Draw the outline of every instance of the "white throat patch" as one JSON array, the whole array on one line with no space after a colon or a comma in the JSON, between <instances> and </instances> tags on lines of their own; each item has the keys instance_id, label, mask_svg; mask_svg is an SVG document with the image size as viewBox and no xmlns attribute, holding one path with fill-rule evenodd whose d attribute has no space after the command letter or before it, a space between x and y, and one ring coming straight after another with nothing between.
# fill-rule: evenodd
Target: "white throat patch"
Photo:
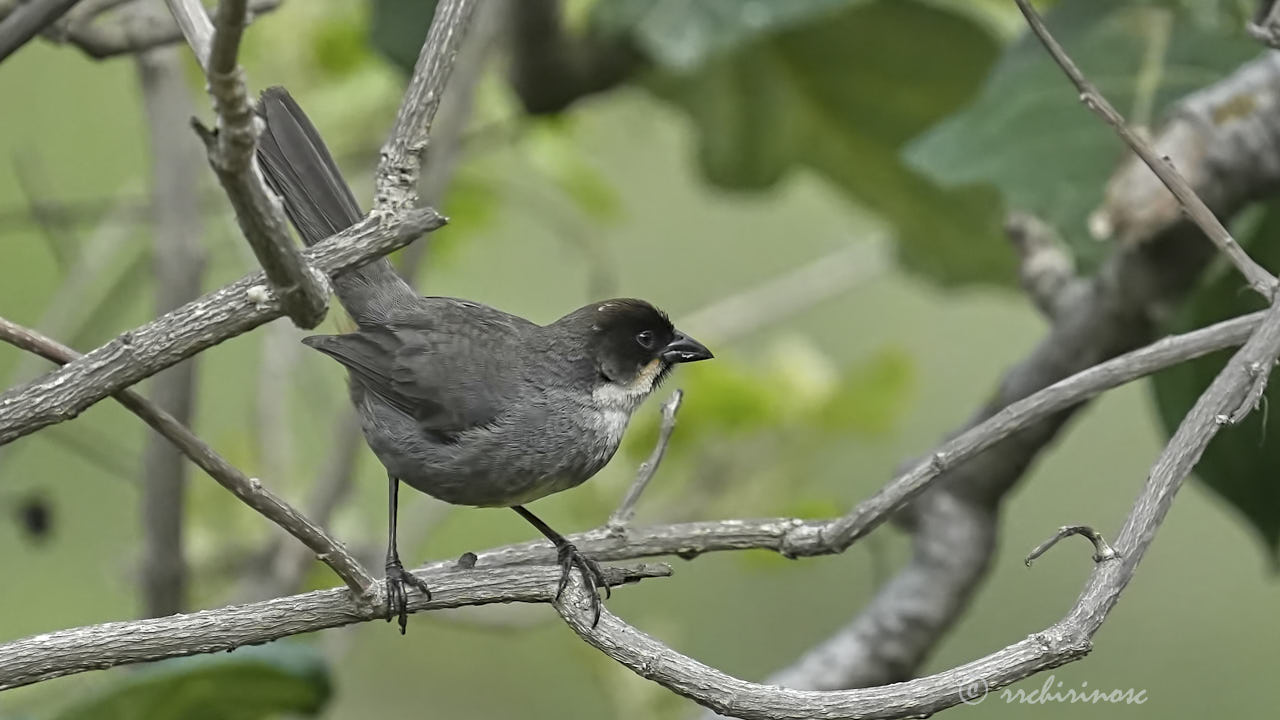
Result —
<instances>
[{"instance_id":1,"label":"white throat patch","mask_svg":"<svg viewBox=\"0 0 1280 720\"><path fill-rule=\"evenodd\" d=\"M601 409L620 410L630 414L652 391L656 380L662 369L662 359L654 359L641 369L634 380L628 383L608 382L594 389L592 395L594 401Z\"/></svg>"}]
</instances>

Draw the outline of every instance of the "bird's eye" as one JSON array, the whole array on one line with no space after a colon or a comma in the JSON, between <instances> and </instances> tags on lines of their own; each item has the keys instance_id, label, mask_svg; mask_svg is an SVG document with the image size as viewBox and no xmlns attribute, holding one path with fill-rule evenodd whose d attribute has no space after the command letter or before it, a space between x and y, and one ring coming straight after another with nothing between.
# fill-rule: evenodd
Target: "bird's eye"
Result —
<instances>
[{"instance_id":1,"label":"bird's eye","mask_svg":"<svg viewBox=\"0 0 1280 720\"><path fill-rule=\"evenodd\" d=\"M640 346L647 350L651 350L654 345L654 333L647 330L636 335L635 340Z\"/></svg>"}]
</instances>

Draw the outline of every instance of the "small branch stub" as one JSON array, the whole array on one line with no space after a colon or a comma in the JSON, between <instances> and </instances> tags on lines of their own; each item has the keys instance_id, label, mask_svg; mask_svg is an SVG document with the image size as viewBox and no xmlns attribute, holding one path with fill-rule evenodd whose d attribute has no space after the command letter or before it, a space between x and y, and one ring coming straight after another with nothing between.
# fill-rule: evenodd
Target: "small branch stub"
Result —
<instances>
[{"instance_id":1,"label":"small branch stub","mask_svg":"<svg viewBox=\"0 0 1280 720\"><path fill-rule=\"evenodd\" d=\"M1032 550L1025 560L1025 564L1029 567L1033 564L1033 561L1041 556L1061 540L1069 536L1078 535L1085 537L1093 544L1095 551L1092 559L1097 563L1120 558L1120 553L1107 543L1103 536L1092 528L1084 525L1076 526L1062 526L1055 534Z\"/></svg>"}]
</instances>

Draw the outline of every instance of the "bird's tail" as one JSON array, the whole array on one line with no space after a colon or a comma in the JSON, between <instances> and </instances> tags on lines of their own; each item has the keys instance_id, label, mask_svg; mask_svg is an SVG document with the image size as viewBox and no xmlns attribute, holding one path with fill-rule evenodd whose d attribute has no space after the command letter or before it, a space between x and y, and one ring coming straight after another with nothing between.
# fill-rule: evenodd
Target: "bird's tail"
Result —
<instances>
[{"instance_id":1,"label":"bird's tail","mask_svg":"<svg viewBox=\"0 0 1280 720\"><path fill-rule=\"evenodd\" d=\"M353 194L316 129L290 94L283 87L271 87L262 93L259 111L266 124L258 145L258 159L267 182L280 197L285 210L306 245L310 246L357 223L364 216ZM336 293L343 306L356 322L362 325L383 320L389 308L415 294L393 269L387 259L381 258L341 276L334 283Z\"/></svg>"}]
</instances>

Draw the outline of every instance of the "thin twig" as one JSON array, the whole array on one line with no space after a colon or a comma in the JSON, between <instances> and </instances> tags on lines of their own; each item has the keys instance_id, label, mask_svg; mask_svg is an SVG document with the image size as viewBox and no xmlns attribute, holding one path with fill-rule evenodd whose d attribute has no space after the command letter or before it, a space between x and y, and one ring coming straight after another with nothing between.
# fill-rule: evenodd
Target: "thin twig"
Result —
<instances>
[{"instance_id":1,"label":"thin twig","mask_svg":"<svg viewBox=\"0 0 1280 720\"><path fill-rule=\"evenodd\" d=\"M81 0L28 0L19 5L0 21L0 63L35 36L58 20Z\"/></svg>"},{"instance_id":2,"label":"thin twig","mask_svg":"<svg viewBox=\"0 0 1280 720\"><path fill-rule=\"evenodd\" d=\"M322 474L314 483L309 500L306 505L307 516L322 527L328 526L338 506L350 492L359 451L363 440L358 417L350 407L341 409L332 431L329 453L325 456ZM290 542L280 542L272 554L267 566L269 574L263 595L270 597L297 592L307 571L311 566L311 558L305 548Z\"/></svg>"},{"instance_id":3,"label":"thin twig","mask_svg":"<svg viewBox=\"0 0 1280 720\"><path fill-rule=\"evenodd\" d=\"M683 390L677 389L661 407L662 418L657 442L648 459L640 465L635 479L625 495L620 505L607 521L606 525L611 531L622 532L634 517L635 507L640 497L656 473L664 456L676 423L676 417L683 399Z\"/></svg>"},{"instance_id":4,"label":"thin twig","mask_svg":"<svg viewBox=\"0 0 1280 720\"><path fill-rule=\"evenodd\" d=\"M1182 205L1190 218L1236 267L1254 290L1269 300L1280 286L1277 279L1250 257L1171 163L1157 154L1149 142L1130 129L1122 117L1084 76L1059 43L1053 37L1028 0L1015 0L1031 29L1079 91L1081 102L1105 121L1151 169Z\"/></svg>"},{"instance_id":5,"label":"thin twig","mask_svg":"<svg viewBox=\"0 0 1280 720\"><path fill-rule=\"evenodd\" d=\"M266 287L264 275L256 272L125 334L32 382L0 394L0 446L54 423L71 419L90 406L112 394L231 337L247 332L283 314L276 300ZM339 275L404 246L421 236L444 225L446 220L431 208L413 209L401 216L368 218L303 252L308 264L332 277Z\"/></svg>"},{"instance_id":6,"label":"thin twig","mask_svg":"<svg viewBox=\"0 0 1280 720\"><path fill-rule=\"evenodd\" d=\"M193 124L206 146L210 162L234 209L239 225L285 312L297 327L309 329L319 324L327 312L329 292L322 278L310 271L293 241L283 209L274 194L269 191L255 160L258 124L237 58L241 39L249 20L248 0L224 0L220 2L212 26L202 5L196 0L167 0L171 11L205 71L217 119L216 133L194 120Z\"/></svg>"},{"instance_id":7,"label":"thin twig","mask_svg":"<svg viewBox=\"0 0 1280 720\"><path fill-rule=\"evenodd\" d=\"M1024 561L1027 567L1032 566L1033 562L1064 538L1077 535L1085 537L1091 542L1095 550L1093 557L1094 562L1102 562L1119 558L1119 554L1113 547L1109 545L1101 534L1089 526L1081 525L1074 526L1063 526L1052 536L1040 544L1029 553Z\"/></svg>"},{"instance_id":8,"label":"thin twig","mask_svg":"<svg viewBox=\"0 0 1280 720\"><path fill-rule=\"evenodd\" d=\"M478 4L476 0L442 0L436 6L432 22L404 95L388 140L383 146L376 174L374 214L395 213L414 206L417 200L416 186L421 168L422 153L426 150L432 121L441 100L471 16Z\"/></svg>"},{"instance_id":9,"label":"thin twig","mask_svg":"<svg viewBox=\"0 0 1280 720\"><path fill-rule=\"evenodd\" d=\"M385 606L380 602L357 604L343 587L252 603L140 621L106 623L42 634L0 645L0 691L80 672L194 654L227 651L243 646L260 644L289 636L384 618ZM419 593L410 593L407 608L412 612L497 603L546 603L555 599L560 571L558 567L503 568L462 570L455 567L425 574L432 587L432 600L427 600ZM613 587L671 574L668 565L643 565L603 568L607 584Z\"/></svg>"},{"instance_id":10,"label":"thin twig","mask_svg":"<svg viewBox=\"0 0 1280 720\"><path fill-rule=\"evenodd\" d=\"M356 593L363 594L375 584L369 574L344 547L322 529L264 487L259 480L245 475L170 415L131 389L115 393L115 399L175 445L199 467L252 508L303 542ZM75 351L35 332L0 318L0 339L58 363L70 363L79 357Z\"/></svg>"}]
</instances>

